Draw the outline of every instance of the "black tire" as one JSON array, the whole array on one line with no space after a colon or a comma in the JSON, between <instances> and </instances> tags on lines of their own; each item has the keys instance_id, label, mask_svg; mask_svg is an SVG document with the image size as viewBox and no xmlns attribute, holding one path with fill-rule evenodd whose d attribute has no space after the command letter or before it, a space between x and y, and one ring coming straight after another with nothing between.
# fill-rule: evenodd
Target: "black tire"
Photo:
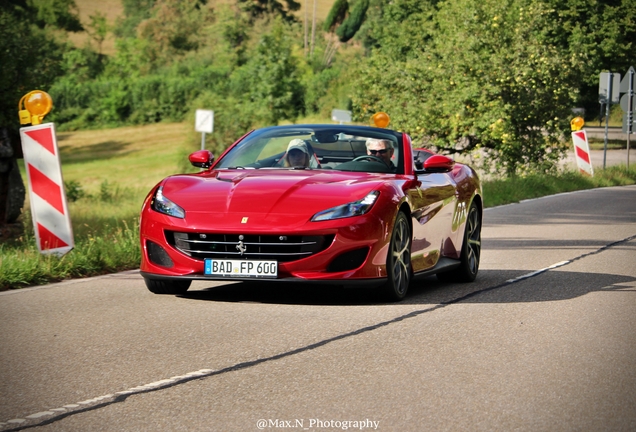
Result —
<instances>
[{"instance_id":1,"label":"black tire","mask_svg":"<svg viewBox=\"0 0 636 432\"><path fill-rule=\"evenodd\" d=\"M473 201L469 210L467 217L462 248L460 257L461 263L457 269L447 272L437 274L438 280L445 282L470 282L474 281L477 275L479 268L481 248L481 230L482 224L480 211Z\"/></svg>"},{"instance_id":2,"label":"black tire","mask_svg":"<svg viewBox=\"0 0 636 432\"><path fill-rule=\"evenodd\" d=\"M183 294L187 291L191 284L192 280L164 280L144 278L148 290L156 294L163 294L174 295Z\"/></svg>"},{"instance_id":3,"label":"black tire","mask_svg":"<svg viewBox=\"0 0 636 432\"><path fill-rule=\"evenodd\" d=\"M407 216L402 212L398 212L393 228L387 260L387 281L384 287L384 292L389 301L400 301L405 297L412 277L411 252L411 244L412 240L411 231Z\"/></svg>"}]
</instances>

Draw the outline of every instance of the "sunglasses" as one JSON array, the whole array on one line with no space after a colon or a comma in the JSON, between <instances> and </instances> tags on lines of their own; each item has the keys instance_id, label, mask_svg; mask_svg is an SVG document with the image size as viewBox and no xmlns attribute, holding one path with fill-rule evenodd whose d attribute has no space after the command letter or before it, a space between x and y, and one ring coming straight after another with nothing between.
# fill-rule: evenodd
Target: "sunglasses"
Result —
<instances>
[{"instance_id":1,"label":"sunglasses","mask_svg":"<svg viewBox=\"0 0 636 432\"><path fill-rule=\"evenodd\" d=\"M388 149L383 149L381 150L369 150L369 153L373 154L371 155L379 154L383 154L387 153Z\"/></svg>"}]
</instances>

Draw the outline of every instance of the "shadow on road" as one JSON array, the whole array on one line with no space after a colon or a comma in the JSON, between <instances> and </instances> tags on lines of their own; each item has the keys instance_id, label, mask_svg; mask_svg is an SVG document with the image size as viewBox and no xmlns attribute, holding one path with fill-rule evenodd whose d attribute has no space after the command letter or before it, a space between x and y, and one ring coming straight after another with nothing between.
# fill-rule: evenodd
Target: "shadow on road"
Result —
<instances>
[{"instance_id":1,"label":"shadow on road","mask_svg":"<svg viewBox=\"0 0 636 432\"><path fill-rule=\"evenodd\" d=\"M325 306L382 304L382 297L378 290L359 288L344 288L340 286L293 283L270 283L263 281L261 282L242 282L225 286L209 288L197 291L189 291L179 297L190 299L225 302L236 302L278 304L321 305Z\"/></svg>"},{"instance_id":2,"label":"shadow on road","mask_svg":"<svg viewBox=\"0 0 636 432\"><path fill-rule=\"evenodd\" d=\"M511 282L516 278L528 272L514 271L489 270L480 272L479 276L476 282L472 284L444 284L440 282L431 282L428 288L412 289L410 298L405 299L411 303L512 303L557 301L573 299L590 293L631 290L636 294L636 278L622 275L572 272L562 271L548 271L534 277Z\"/></svg>"},{"instance_id":3,"label":"shadow on road","mask_svg":"<svg viewBox=\"0 0 636 432\"><path fill-rule=\"evenodd\" d=\"M452 284L439 282L435 277L417 278L411 284L408 295L400 304L410 305L417 304L428 305L458 303L510 303L555 301L571 299L593 292L632 291L636 294L636 278L620 275L550 271L537 276L512 283L508 281L528 272L518 271L483 270L474 283L464 284ZM353 288L293 283L275 284L264 282L243 282L230 285L190 291L180 297L184 299L223 302L238 302L270 304L340 306L375 305L380 306L395 303L386 303L378 289Z\"/></svg>"}]
</instances>

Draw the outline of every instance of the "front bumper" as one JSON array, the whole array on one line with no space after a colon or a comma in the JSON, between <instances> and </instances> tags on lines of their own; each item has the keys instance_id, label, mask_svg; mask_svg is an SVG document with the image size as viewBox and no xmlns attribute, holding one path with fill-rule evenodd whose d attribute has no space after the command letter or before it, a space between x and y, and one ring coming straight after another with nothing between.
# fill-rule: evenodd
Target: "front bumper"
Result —
<instances>
[{"instance_id":1,"label":"front bumper","mask_svg":"<svg viewBox=\"0 0 636 432\"><path fill-rule=\"evenodd\" d=\"M308 222L300 226L289 227L281 226L274 228L262 226L246 228L218 227L211 224L194 224L190 227L186 221L167 216L145 208L141 215L140 236L142 251L141 273L145 278L164 279L219 280L229 281L254 280L331 283L368 286L380 284L386 280L386 261L391 229L385 221L393 218L371 213L361 216L351 218L320 222ZM333 239L326 248L308 257L290 261L278 263L278 278L272 279L209 276L204 274L204 259L194 258L181 251L168 241L166 234L172 231L199 233L199 232L254 235L325 236ZM157 258L157 245L162 251L162 259Z\"/></svg>"}]
</instances>

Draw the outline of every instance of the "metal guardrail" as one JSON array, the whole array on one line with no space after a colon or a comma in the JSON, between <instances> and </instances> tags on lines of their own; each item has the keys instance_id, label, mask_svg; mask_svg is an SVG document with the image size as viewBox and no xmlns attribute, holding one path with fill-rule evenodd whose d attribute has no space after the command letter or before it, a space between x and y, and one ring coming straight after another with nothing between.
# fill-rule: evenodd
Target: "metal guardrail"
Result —
<instances>
[{"instance_id":1,"label":"metal guardrail","mask_svg":"<svg viewBox=\"0 0 636 432\"><path fill-rule=\"evenodd\" d=\"M585 126L584 129L586 130L588 138L603 139L605 138L605 127L593 127ZM627 134L622 132L622 127L608 127L608 139L613 140L627 140Z\"/></svg>"}]
</instances>

